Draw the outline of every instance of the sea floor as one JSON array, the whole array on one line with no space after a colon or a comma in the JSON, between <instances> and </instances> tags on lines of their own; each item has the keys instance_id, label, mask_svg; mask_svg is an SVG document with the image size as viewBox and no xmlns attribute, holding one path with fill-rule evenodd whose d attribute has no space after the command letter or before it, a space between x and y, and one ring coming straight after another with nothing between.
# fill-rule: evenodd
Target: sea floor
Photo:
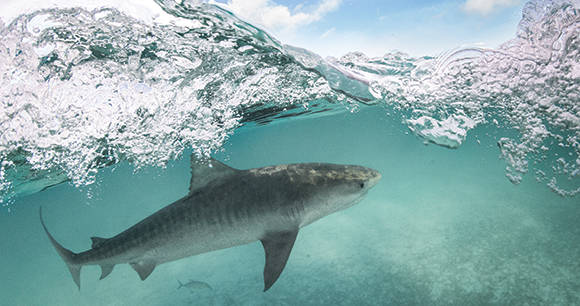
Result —
<instances>
[{"instance_id":1,"label":"sea floor","mask_svg":"<svg viewBox=\"0 0 580 306\"><path fill-rule=\"evenodd\" d=\"M2 305L356 305L580 305L580 206L577 198L560 198L530 176L516 187L505 178L505 162L498 159L497 132L486 126L471 131L465 143L457 151L424 144L409 133L396 115L387 116L381 107L364 107L358 114L344 113L323 117L305 117L237 131L215 157L236 168L244 169L275 164L301 162L324 162L362 165L380 170L382 178L363 201L350 209L328 216L301 230L287 265L279 280L268 292L262 292L264 256L260 242L196 256L161 265L143 282L128 265L118 265L108 277L99 281L99 266L84 267L81 274L82 289L78 291L67 269L42 230L37 210L42 206L44 219L53 236L64 246L78 253L89 248L91 236L108 237L113 236L154 212L187 194L190 174L187 155L166 169L146 168L135 174L131 165L123 164L100 171L95 185L79 188L65 184L32 195L19 198L0 212L0 294ZM178 282L190 279L208 283L214 290L195 292L178 288Z\"/></svg>"}]
</instances>

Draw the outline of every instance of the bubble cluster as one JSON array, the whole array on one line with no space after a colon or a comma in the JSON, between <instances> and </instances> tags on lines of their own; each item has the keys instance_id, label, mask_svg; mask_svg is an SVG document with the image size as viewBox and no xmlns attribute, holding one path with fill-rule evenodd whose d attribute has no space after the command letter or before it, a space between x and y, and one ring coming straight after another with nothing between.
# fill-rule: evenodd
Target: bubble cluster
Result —
<instances>
[{"instance_id":1,"label":"bubble cluster","mask_svg":"<svg viewBox=\"0 0 580 306\"><path fill-rule=\"evenodd\" d=\"M361 90L346 91L363 100L373 98L404 111L403 121L414 134L427 142L454 149L459 147L465 140L468 131L478 126L491 123L505 135L498 140L500 155L507 163L506 176L512 183L518 185L532 166L539 181L546 181L549 188L562 196L573 196L579 192L580 144L580 5L578 1L555 1L532 1L525 5L516 38L505 43L495 49L480 49L476 48L453 50L438 57L412 58L402 53L387 54L381 58L369 58L360 53L350 53L339 59L330 59L329 67L340 67L341 74L367 85L367 92L361 94ZM568 191L558 186L556 177L567 180ZM328 69L317 69L330 79ZM519 136L510 138L511 131L516 131ZM554 177L549 179L547 173L551 173Z\"/></svg>"},{"instance_id":2,"label":"bubble cluster","mask_svg":"<svg viewBox=\"0 0 580 306\"><path fill-rule=\"evenodd\" d=\"M113 8L103 8L89 11L81 8L47 9L20 16L0 29L3 43L0 47L0 154L3 162L0 166L0 192L4 195L33 193L54 184L69 180L76 185L92 184L99 168L125 161L133 163L137 169L145 165L163 166L170 160L179 157L184 148L193 148L197 154L209 154L220 147L242 119L273 107L304 105L316 100L347 101L346 97L331 90L326 81L314 72L305 70L282 51L282 47L265 33L215 6L203 3L193 4L165 1L162 7L174 17L168 22L146 22L126 15Z\"/></svg>"},{"instance_id":3,"label":"bubble cluster","mask_svg":"<svg viewBox=\"0 0 580 306\"><path fill-rule=\"evenodd\" d=\"M7 24L0 22L0 98L0 193L4 195L30 193L67 180L77 185L91 184L99 168L125 161L133 163L137 169L145 165L163 166L189 147L198 155L206 155L220 148L230 133L241 125L263 124L279 119L345 108L353 112L362 104L383 104L388 111L395 109L412 133L425 141L456 150L467 139L469 131L481 125L492 125L497 131L500 157L507 162L506 177L517 186L529 172L560 196L573 196L580 191L580 3L576 1L532 1L526 4L516 37L495 49L458 49L436 57L413 58L401 52L390 53L378 58L370 58L359 52L349 53L340 58L322 58L310 51L281 44L264 32L216 6L198 1L157 0L169 17L144 21L112 9L54 8L19 16Z\"/></svg>"}]
</instances>

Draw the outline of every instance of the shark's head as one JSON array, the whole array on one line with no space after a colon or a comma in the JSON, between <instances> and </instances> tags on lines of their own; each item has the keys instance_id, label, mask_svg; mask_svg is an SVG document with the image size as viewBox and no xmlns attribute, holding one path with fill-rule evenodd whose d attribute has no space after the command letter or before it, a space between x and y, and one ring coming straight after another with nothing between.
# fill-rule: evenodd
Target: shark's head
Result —
<instances>
[{"instance_id":1,"label":"shark's head","mask_svg":"<svg viewBox=\"0 0 580 306\"><path fill-rule=\"evenodd\" d=\"M309 176L315 186L311 191L316 194L310 197L304 208L304 214L301 226L307 225L325 216L348 208L358 203L364 199L369 189L375 186L381 177L380 173L373 169L365 167L352 165L318 164L309 164L310 168L307 174L303 174L303 176Z\"/></svg>"}]
</instances>

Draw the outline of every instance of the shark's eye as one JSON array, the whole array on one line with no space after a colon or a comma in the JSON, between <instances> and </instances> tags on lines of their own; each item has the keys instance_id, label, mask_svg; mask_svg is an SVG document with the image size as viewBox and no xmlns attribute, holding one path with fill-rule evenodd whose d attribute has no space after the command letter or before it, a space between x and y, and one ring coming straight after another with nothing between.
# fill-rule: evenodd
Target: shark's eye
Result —
<instances>
[{"instance_id":1,"label":"shark's eye","mask_svg":"<svg viewBox=\"0 0 580 306\"><path fill-rule=\"evenodd\" d=\"M360 183L360 187L363 188L364 188L365 184L364 183Z\"/></svg>"}]
</instances>

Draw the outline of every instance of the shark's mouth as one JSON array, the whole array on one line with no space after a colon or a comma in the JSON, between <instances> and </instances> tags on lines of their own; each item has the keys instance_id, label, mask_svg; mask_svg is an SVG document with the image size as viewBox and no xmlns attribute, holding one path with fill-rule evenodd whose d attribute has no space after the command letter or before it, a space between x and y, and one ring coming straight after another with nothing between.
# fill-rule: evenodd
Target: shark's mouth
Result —
<instances>
[{"instance_id":1,"label":"shark's mouth","mask_svg":"<svg viewBox=\"0 0 580 306\"><path fill-rule=\"evenodd\" d=\"M367 193L367 192L364 193L359 196L359 197L354 200L351 206L353 206L359 203L360 202L366 197Z\"/></svg>"}]
</instances>

